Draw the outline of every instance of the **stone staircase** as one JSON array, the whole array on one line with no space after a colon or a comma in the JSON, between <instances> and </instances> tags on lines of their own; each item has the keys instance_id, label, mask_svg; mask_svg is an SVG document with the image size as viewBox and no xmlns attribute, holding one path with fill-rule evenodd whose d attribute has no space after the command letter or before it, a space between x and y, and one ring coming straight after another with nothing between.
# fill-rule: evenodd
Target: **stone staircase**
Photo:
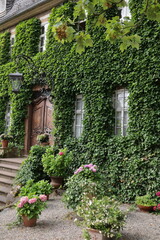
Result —
<instances>
[{"instance_id":1,"label":"stone staircase","mask_svg":"<svg viewBox=\"0 0 160 240\"><path fill-rule=\"evenodd\" d=\"M15 178L16 174L19 169L21 164L26 158L0 158L0 206L2 206L6 204L6 201L7 195L10 191Z\"/></svg>"}]
</instances>

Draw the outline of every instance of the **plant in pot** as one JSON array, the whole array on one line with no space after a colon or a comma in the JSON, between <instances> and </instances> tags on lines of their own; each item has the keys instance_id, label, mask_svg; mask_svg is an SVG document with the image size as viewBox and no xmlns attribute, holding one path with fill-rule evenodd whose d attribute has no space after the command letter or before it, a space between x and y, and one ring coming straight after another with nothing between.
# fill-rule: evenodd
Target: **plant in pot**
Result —
<instances>
[{"instance_id":1,"label":"plant in pot","mask_svg":"<svg viewBox=\"0 0 160 240\"><path fill-rule=\"evenodd\" d=\"M33 183L35 182L32 180L28 180L26 184L22 187L21 186L20 192L20 196L28 196L29 194L36 195L41 195L43 194L47 196L47 201L49 198L49 194L52 193L52 187L47 180L41 180L37 182Z\"/></svg>"},{"instance_id":2,"label":"plant in pot","mask_svg":"<svg viewBox=\"0 0 160 240\"><path fill-rule=\"evenodd\" d=\"M123 227L125 223L125 213L120 210L119 207L118 203L114 200L106 196L100 199L94 197L91 199L84 195L81 202L77 207L76 209L78 216L79 216L83 219L81 222L82 225L85 226L84 237L84 239L88 240L91 239L99 239L104 240L111 239L114 237L118 238L121 237L120 231Z\"/></svg>"},{"instance_id":3,"label":"plant in pot","mask_svg":"<svg viewBox=\"0 0 160 240\"><path fill-rule=\"evenodd\" d=\"M68 174L67 171L72 160L72 152L68 152L67 148L61 149L59 150L58 154L54 155L53 150L52 148L48 148L42 158L42 163L44 168L44 172L45 172L50 176L51 180L51 184L54 188L58 188L63 184L63 180L67 175Z\"/></svg>"},{"instance_id":4,"label":"plant in pot","mask_svg":"<svg viewBox=\"0 0 160 240\"><path fill-rule=\"evenodd\" d=\"M0 135L1 143L2 143L2 147L4 148L8 147L9 140L10 142L13 138L14 137L8 134L7 134L4 133Z\"/></svg>"},{"instance_id":5,"label":"plant in pot","mask_svg":"<svg viewBox=\"0 0 160 240\"><path fill-rule=\"evenodd\" d=\"M43 210L45 209L46 205L47 196L46 195L42 195L36 196L38 195L32 196L34 195L28 195L30 196L25 196L20 198L20 199L16 205L17 214L21 219L22 220L25 227L31 227L35 226L38 218L42 211Z\"/></svg>"},{"instance_id":6,"label":"plant in pot","mask_svg":"<svg viewBox=\"0 0 160 240\"><path fill-rule=\"evenodd\" d=\"M143 211L152 211L154 206L156 205L156 201L155 198L151 197L151 195L147 194L146 195L140 196L136 196L135 202L140 210Z\"/></svg>"},{"instance_id":7,"label":"plant in pot","mask_svg":"<svg viewBox=\"0 0 160 240\"><path fill-rule=\"evenodd\" d=\"M41 134L37 136L37 142L42 145L49 145L49 135L44 133L45 134Z\"/></svg>"}]
</instances>

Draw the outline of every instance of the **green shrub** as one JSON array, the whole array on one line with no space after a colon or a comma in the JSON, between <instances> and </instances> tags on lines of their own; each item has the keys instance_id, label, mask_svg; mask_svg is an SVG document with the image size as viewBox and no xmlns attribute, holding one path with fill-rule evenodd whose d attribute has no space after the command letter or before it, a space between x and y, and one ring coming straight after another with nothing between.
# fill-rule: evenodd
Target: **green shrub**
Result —
<instances>
[{"instance_id":1,"label":"green shrub","mask_svg":"<svg viewBox=\"0 0 160 240\"><path fill-rule=\"evenodd\" d=\"M31 196L44 194L47 195L51 193L52 191L52 187L46 179L46 181L44 180L39 181L35 183L34 184L33 180L28 180L26 184L20 189L20 194L18 195L23 196L28 196L32 195Z\"/></svg>"},{"instance_id":2,"label":"green shrub","mask_svg":"<svg viewBox=\"0 0 160 240\"><path fill-rule=\"evenodd\" d=\"M41 159L42 159L42 155L46 152L46 147L35 145L36 146L32 146L28 157L23 163L16 177L16 183L23 185L25 185L26 184L28 180L32 179L35 182L37 182L44 179L44 180L48 180L49 178L47 174L44 171Z\"/></svg>"}]
</instances>

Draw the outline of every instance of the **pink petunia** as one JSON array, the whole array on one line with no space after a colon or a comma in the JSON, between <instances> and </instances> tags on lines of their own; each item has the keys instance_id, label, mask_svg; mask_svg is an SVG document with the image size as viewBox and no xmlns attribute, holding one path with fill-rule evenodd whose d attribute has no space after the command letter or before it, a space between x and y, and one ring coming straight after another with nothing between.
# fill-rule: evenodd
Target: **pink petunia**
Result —
<instances>
[{"instance_id":1,"label":"pink petunia","mask_svg":"<svg viewBox=\"0 0 160 240\"><path fill-rule=\"evenodd\" d=\"M47 196L45 195L41 195L40 194L39 199L43 202L47 201Z\"/></svg>"},{"instance_id":2,"label":"pink petunia","mask_svg":"<svg viewBox=\"0 0 160 240\"><path fill-rule=\"evenodd\" d=\"M64 152L59 152L59 154L60 156L64 155Z\"/></svg>"},{"instance_id":3,"label":"pink petunia","mask_svg":"<svg viewBox=\"0 0 160 240\"><path fill-rule=\"evenodd\" d=\"M160 192L158 192L157 191L156 196L160 196Z\"/></svg>"},{"instance_id":4,"label":"pink petunia","mask_svg":"<svg viewBox=\"0 0 160 240\"><path fill-rule=\"evenodd\" d=\"M33 199L29 199L28 203L31 204L35 203L37 200L36 198L31 198Z\"/></svg>"}]
</instances>

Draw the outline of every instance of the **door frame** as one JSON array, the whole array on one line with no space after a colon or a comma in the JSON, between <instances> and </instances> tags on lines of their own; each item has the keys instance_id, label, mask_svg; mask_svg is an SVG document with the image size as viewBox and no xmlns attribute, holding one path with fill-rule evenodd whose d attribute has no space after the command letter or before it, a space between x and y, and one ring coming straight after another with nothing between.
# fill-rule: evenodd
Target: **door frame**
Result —
<instances>
[{"instance_id":1,"label":"door frame","mask_svg":"<svg viewBox=\"0 0 160 240\"><path fill-rule=\"evenodd\" d=\"M49 98L48 96L43 93L47 90L49 91L51 89L47 86L41 86L35 85L37 86L34 86L32 90L34 93L39 92L39 95L41 92L41 95L39 97L35 98L33 98L32 103L27 106L27 115L25 119L25 128L24 145L24 154L27 155L28 155L31 145L31 134L32 128L31 130L32 121L32 117L34 104L37 104L46 99Z\"/></svg>"}]
</instances>

